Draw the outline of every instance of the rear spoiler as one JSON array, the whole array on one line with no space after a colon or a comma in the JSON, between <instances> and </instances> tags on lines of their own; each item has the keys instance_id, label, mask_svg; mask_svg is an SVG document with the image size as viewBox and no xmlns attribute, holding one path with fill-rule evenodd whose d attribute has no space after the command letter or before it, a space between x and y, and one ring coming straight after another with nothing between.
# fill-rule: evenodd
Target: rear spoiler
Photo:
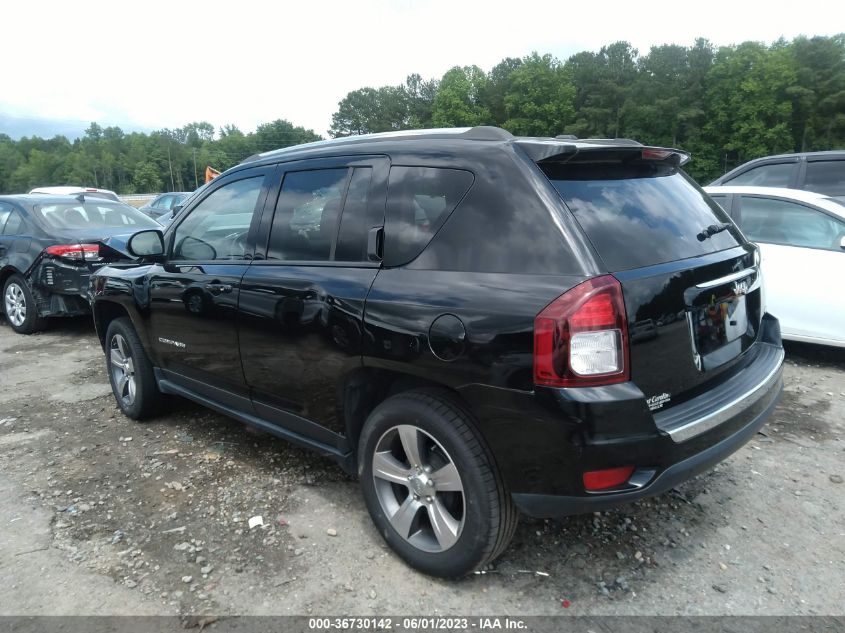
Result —
<instances>
[{"instance_id":1,"label":"rear spoiler","mask_svg":"<svg viewBox=\"0 0 845 633\"><path fill-rule=\"evenodd\" d=\"M555 139L521 139L514 142L536 163L547 162L568 162L578 156L586 153L609 154L623 153L640 157L645 160L665 161L677 166L681 166L687 163L691 158L690 154L679 149L648 146L643 145L636 141L628 139L587 139L578 141L578 145Z\"/></svg>"}]
</instances>

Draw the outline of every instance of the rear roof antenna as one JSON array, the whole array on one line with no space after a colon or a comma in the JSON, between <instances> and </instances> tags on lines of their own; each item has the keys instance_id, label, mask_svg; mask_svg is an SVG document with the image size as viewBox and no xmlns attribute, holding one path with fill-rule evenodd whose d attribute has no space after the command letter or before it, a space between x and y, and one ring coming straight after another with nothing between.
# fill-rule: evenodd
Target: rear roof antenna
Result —
<instances>
[{"instance_id":1,"label":"rear roof antenna","mask_svg":"<svg viewBox=\"0 0 845 633\"><path fill-rule=\"evenodd\" d=\"M78 201L81 203L85 203L84 193L81 193L75 197L77 201Z\"/></svg>"},{"instance_id":2,"label":"rear roof antenna","mask_svg":"<svg viewBox=\"0 0 845 633\"><path fill-rule=\"evenodd\" d=\"M556 139L561 140L578 140L578 136L571 134L560 134L555 136Z\"/></svg>"}]
</instances>

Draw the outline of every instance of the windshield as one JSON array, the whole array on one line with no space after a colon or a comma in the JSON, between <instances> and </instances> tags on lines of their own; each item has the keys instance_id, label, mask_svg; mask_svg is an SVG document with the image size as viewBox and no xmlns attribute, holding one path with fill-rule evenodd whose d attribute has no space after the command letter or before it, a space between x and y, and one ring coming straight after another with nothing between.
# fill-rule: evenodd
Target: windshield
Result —
<instances>
[{"instance_id":1,"label":"windshield","mask_svg":"<svg viewBox=\"0 0 845 633\"><path fill-rule=\"evenodd\" d=\"M124 204L90 200L83 203L69 204L46 204L37 206L37 212L49 227L60 229L94 229L116 227L123 227L135 229L146 228L160 228L159 224L144 214L130 206Z\"/></svg>"}]
</instances>

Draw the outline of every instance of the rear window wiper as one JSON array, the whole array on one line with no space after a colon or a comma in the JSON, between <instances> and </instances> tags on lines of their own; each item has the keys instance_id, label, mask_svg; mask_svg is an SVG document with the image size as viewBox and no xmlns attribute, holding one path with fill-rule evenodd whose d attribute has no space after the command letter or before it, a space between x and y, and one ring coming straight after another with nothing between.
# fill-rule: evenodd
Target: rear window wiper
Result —
<instances>
[{"instance_id":1,"label":"rear window wiper","mask_svg":"<svg viewBox=\"0 0 845 633\"><path fill-rule=\"evenodd\" d=\"M697 234L697 239L702 242L706 239L710 237L726 230L731 227L731 223L723 223L721 224L716 224L710 225Z\"/></svg>"}]
</instances>

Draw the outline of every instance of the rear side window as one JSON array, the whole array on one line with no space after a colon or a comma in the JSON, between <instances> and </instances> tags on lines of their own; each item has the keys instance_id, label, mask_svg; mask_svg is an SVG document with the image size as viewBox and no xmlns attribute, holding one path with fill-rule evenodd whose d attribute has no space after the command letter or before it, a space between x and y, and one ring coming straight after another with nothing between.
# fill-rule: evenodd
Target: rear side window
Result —
<instances>
[{"instance_id":1,"label":"rear side window","mask_svg":"<svg viewBox=\"0 0 845 633\"><path fill-rule=\"evenodd\" d=\"M274 215L268 247L268 259L303 261L329 261L331 257L331 246L337 230L337 223L340 213L342 198L348 174L348 168L340 168L295 172L289 172L285 175Z\"/></svg>"},{"instance_id":2,"label":"rear side window","mask_svg":"<svg viewBox=\"0 0 845 633\"><path fill-rule=\"evenodd\" d=\"M17 211L12 210L4 225L2 233L5 235L18 235L24 227L23 219Z\"/></svg>"},{"instance_id":3,"label":"rear side window","mask_svg":"<svg viewBox=\"0 0 845 633\"><path fill-rule=\"evenodd\" d=\"M805 189L816 192L832 196L845 196L845 160L838 161L818 161L808 162L806 168Z\"/></svg>"},{"instance_id":4,"label":"rear side window","mask_svg":"<svg viewBox=\"0 0 845 633\"><path fill-rule=\"evenodd\" d=\"M6 222L9 215L10 215L11 209L10 207L0 202L0 234L2 234Z\"/></svg>"},{"instance_id":5,"label":"rear side window","mask_svg":"<svg viewBox=\"0 0 845 633\"><path fill-rule=\"evenodd\" d=\"M572 212L610 271L624 270L693 257L731 248L742 243L743 239L725 211L714 202L679 169L662 163L643 162L599 165L594 164L540 165ZM729 224L727 229L709 236L702 232L710 226Z\"/></svg>"},{"instance_id":6,"label":"rear side window","mask_svg":"<svg viewBox=\"0 0 845 633\"><path fill-rule=\"evenodd\" d=\"M727 181L721 184L762 186L773 187L789 187L793 173L798 164L793 162L791 163L781 163L764 165L752 168Z\"/></svg>"},{"instance_id":7,"label":"rear side window","mask_svg":"<svg viewBox=\"0 0 845 633\"><path fill-rule=\"evenodd\" d=\"M470 188L475 178L471 172L454 169L423 167L393 166L390 170L385 228L385 247L384 260L387 265L402 265L416 258L428 244L433 236L446 220Z\"/></svg>"}]
</instances>

